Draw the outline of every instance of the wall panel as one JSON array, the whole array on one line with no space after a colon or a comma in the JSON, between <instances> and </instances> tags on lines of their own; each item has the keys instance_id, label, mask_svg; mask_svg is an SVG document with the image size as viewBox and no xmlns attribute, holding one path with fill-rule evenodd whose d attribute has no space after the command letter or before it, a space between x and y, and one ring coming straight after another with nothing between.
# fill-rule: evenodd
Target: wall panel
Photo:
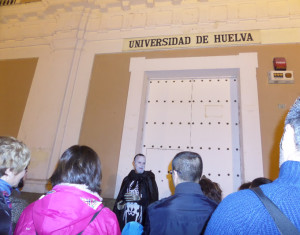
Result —
<instances>
[{"instance_id":1,"label":"wall panel","mask_svg":"<svg viewBox=\"0 0 300 235\"><path fill-rule=\"evenodd\" d=\"M19 130L24 111L31 85L32 81L35 71L38 59L36 58L32 58L28 59L1 60L0 61L0 108L1 112L0 119L0 136L12 136L17 137Z\"/></svg>"}]
</instances>

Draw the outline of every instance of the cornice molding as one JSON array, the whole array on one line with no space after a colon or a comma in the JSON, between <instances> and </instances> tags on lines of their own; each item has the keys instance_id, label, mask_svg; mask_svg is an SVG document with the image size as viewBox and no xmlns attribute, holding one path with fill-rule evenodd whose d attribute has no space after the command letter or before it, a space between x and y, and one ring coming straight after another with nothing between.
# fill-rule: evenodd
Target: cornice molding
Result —
<instances>
[{"instance_id":1,"label":"cornice molding","mask_svg":"<svg viewBox=\"0 0 300 235\"><path fill-rule=\"evenodd\" d=\"M203 1L189 0L185 1L177 0L104 0L43 0L34 3L0 7L0 48L20 45L25 46L40 44L69 40L111 40L134 37L144 37L156 35L167 35L230 31L257 30L277 30L289 28L300 28L300 2L295 0L282 1L262 0L235 0L227 1L211 0Z\"/></svg>"}]
</instances>

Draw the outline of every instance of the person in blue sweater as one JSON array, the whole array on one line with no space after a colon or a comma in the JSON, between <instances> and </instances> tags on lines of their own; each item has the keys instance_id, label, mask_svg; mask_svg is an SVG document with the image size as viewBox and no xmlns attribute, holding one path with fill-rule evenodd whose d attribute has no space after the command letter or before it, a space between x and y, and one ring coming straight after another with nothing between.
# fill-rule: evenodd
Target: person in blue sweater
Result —
<instances>
[{"instance_id":1,"label":"person in blue sweater","mask_svg":"<svg viewBox=\"0 0 300 235\"><path fill-rule=\"evenodd\" d=\"M12 216L11 212L12 208L12 204L10 198L13 187L17 187L20 181L24 177L28 165L30 160L30 152L26 145L12 137L0 137L0 234L8 235L12 234Z\"/></svg>"},{"instance_id":2,"label":"person in blue sweater","mask_svg":"<svg viewBox=\"0 0 300 235\"><path fill-rule=\"evenodd\" d=\"M163 235L198 235L202 233L209 218L212 213L217 206L217 204L214 200L210 199L203 194L199 182L202 173L203 165L202 160L199 154L193 152L185 151L177 154L172 161L172 171L171 171L174 187L175 185L175 194L169 197L165 198L153 203L148 207L144 232L144 234Z\"/></svg>"},{"instance_id":3,"label":"person in blue sweater","mask_svg":"<svg viewBox=\"0 0 300 235\"><path fill-rule=\"evenodd\" d=\"M279 177L271 183L262 185L260 187L264 194L285 214L300 232L300 96L291 108L286 117L284 131L281 141L280 148L280 170ZM245 189L229 195L221 202L213 214L208 224L205 234L270 234L274 235L280 233L275 223L269 213L256 195L249 189Z\"/></svg>"}]
</instances>

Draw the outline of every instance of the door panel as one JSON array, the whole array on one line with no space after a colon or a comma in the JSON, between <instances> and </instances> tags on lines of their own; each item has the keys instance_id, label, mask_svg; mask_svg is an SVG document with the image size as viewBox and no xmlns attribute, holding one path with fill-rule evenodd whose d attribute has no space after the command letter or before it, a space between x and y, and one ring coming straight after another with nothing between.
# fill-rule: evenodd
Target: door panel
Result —
<instances>
[{"instance_id":1,"label":"door panel","mask_svg":"<svg viewBox=\"0 0 300 235\"><path fill-rule=\"evenodd\" d=\"M199 78L176 80L150 80L148 88L148 96L146 108L145 124L143 131L143 150L147 155L147 169L151 169L155 173L161 199L170 195L172 191L170 176L167 175L167 171L171 169L171 162L176 153L183 151L193 151L199 153L204 161L203 173L212 180L220 184L224 196L236 190L240 182L239 128L238 115L238 106L237 79L234 77L215 77L211 78Z\"/></svg>"}]
</instances>

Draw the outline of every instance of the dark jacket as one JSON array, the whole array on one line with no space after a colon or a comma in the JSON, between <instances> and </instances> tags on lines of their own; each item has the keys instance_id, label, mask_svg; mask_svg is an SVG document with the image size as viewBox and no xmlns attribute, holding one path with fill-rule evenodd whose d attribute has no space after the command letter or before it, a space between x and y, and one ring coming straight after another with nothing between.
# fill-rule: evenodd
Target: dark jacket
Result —
<instances>
[{"instance_id":1,"label":"dark jacket","mask_svg":"<svg viewBox=\"0 0 300 235\"><path fill-rule=\"evenodd\" d=\"M177 185L175 190L175 194L171 196L158 201L152 204L148 207L145 228L145 234L166 235L188 235L201 234L211 215L217 206L217 203L209 199L202 193L200 185L197 183L189 182L185 182Z\"/></svg>"},{"instance_id":2,"label":"dark jacket","mask_svg":"<svg viewBox=\"0 0 300 235\"><path fill-rule=\"evenodd\" d=\"M0 235L3 235L12 234L12 228L11 213L11 209L9 203L9 196L11 191L11 187L4 181L0 179Z\"/></svg>"},{"instance_id":3,"label":"dark jacket","mask_svg":"<svg viewBox=\"0 0 300 235\"><path fill-rule=\"evenodd\" d=\"M157 185L155 179L155 175L150 171L145 171L141 174L137 174L133 169L123 180L119 193L114 206L113 210L117 216L119 223L121 231L125 225L124 216L123 217L126 207L122 210L118 210L117 205L117 203L121 201L125 201L124 196L127 191L128 193L128 190L129 186L134 187L135 183L139 185L139 194L142 195L141 200L135 202L141 206L142 212L142 225L144 225L146 210L149 204L158 200L158 190ZM135 182L132 184L133 180Z\"/></svg>"}]
</instances>

